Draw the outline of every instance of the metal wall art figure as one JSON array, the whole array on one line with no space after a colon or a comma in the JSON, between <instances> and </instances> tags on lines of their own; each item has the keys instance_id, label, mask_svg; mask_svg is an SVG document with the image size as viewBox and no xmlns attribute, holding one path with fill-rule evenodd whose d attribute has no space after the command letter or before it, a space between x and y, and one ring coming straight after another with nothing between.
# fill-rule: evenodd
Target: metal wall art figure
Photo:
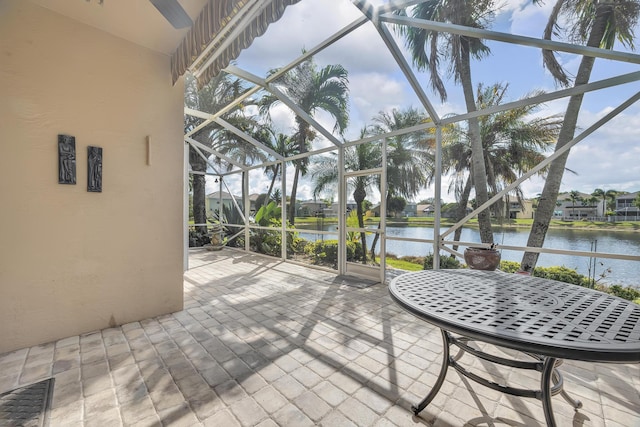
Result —
<instances>
[{"instance_id":1,"label":"metal wall art figure","mask_svg":"<svg viewBox=\"0 0 640 427\"><path fill-rule=\"evenodd\" d=\"M88 146L88 185L87 190L90 192L102 192L102 148L94 146Z\"/></svg>"},{"instance_id":2,"label":"metal wall art figure","mask_svg":"<svg viewBox=\"0 0 640 427\"><path fill-rule=\"evenodd\" d=\"M63 135L58 135L59 174L59 184L76 184L76 161L75 140L75 136Z\"/></svg>"}]
</instances>

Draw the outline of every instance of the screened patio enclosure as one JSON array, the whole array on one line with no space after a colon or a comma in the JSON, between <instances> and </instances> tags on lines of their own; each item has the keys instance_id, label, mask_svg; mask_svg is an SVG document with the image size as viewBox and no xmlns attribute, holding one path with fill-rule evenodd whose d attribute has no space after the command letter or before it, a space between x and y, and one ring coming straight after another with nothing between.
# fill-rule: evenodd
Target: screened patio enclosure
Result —
<instances>
[{"instance_id":1,"label":"screened patio enclosure","mask_svg":"<svg viewBox=\"0 0 640 427\"><path fill-rule=\"evenodd\" d=\"M481 212L497 208L510 195L516 194L520 185L538 177L551 162L578 144L604 144L597 132L612 126L612 119L637 106L640 56L617 47L609 50L486 29L412 18L411 9L421 1L373 2L353 0L335 3L336 18L322 24L326 33L307 46L302 41L288 62L269 62L269 70L260 70L251 60L252 48L268 46L270 36L295 20L294 9L314 0L278 2L282 11L256 41L246 24L266 12L258 3L244 3L225 39L221 36L207 61L197 61L188 69L203 87L212 63L218 64L224 77L242 86L235 99L213 109L187 105L185 115L191 122L185 133L185 176L205 176L207 222L185 224L185 243L191 232L220 222L224 228L227 245L278 257L284 260L315 264L334 269L340 274L364 275L384 282L389 243L411 247L417 257L433 254L436 267L442 254L452 254L461 259L464 246L488 246L476 241L454 241L453 234ZM489 117L539 104L533 118L563 111L570 97L578 95L601 104L602 114L588 118L580 116L581 126L571 141L558 150L548 149L543 159L491 194L488 201L473 209L453 226L441 227L443 196L454 197L454 172L443 163L443 154L450 143L451 128L466 133L468 119ZM600 65L587 85L543 91L535 89L548 86L549 78L540 62L540 70L520 69L516 61L507 67L490 55L471 64L490 69L493 60L495 79L524 81L510 99L495 105L477 105L477 109L443 102L431 88L429 73L418 70L406 46L402 30L409 28L481 40L493 51L505 50L507 56L525 52L553 51L569 61L591 56ZM360 62L387 61L396 67L391 75L412 91L410 98L381 104L380 113L411 107L421 111L424 117L416 123L373 127L377 130L366 132L351 128L340 133L333 116L302 104L285 77L311 61L319 68L346 60L341 51L364 40ZM414 202L424 194L432 195L433 235L429 237L388 235L387 228L402 213L389 211L390 196L410 195ZM237 117L251 117L259 124L274 123L274 110L259 106L264 97L271 97L280 117L287 117L291 128L278 130L293 139L297 129L306 128L311 136L305 149L283 151L238 123ZM421 162L426 176L417 189L406 184L407 191L397 189L413 177L409 169L398 174L397 150L408 147L423 149ZM567 250L500 244L501 250L575 255L589 258L594 254L587 249ZM217 48L222 51L244 30L244 40L254 40L233 62L215 54ZM640 256L598 252L598 258L622 259L628 262L640 262ZM358 188L365 190L366 206L360 213L354 196ZM377 162L353 162L363 152L378 153ZM454 78L443 81L450 93L461 91ZM206 164L204 170L195 170L189 162L189 155ZM357 99L349 104L350 117L358 116ZM185 218L189 216L189 187L185 191ZM383 85L367 87L368 92L384 91ZM259 194L269 194L267 202L260 201ZM271 209L267 209L268 200L275 200ZM611 64L623 64L622 68L607 66Z\"/></svg>"}]
</instances>

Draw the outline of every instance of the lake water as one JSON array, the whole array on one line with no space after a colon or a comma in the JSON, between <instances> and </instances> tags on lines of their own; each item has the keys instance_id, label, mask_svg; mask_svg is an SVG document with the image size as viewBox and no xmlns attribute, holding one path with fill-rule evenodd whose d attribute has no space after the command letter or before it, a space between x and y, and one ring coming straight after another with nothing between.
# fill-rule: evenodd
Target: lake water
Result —
<instances>
[{"instance_id":1,"label":"lake water","mask_svg":"<svg viewBox=\"0 0 640 427\"><path fill-rule=\"evenodd\" d=\"M544 248L584 251L590 251L597 240L597 252L631 255L640 255L640 233L615 231L593 230L549 229L544 244ZM640 288L640 261L634 261L607 259L596 259L596 278L605 271L605 277L602 282L632 286ZM590 258L553 254L541 254L537 266L564 266L576 269L580 274L588 275ZM402 256L412 255L423 256L432 252L432 244L391 240L387 239L387 253ZM529 228L504 228L494 227L494 240L499 245L526 246L529 233ZM387 225L387 238L400 237L422 239L433 239L433 228L427 227L391 226ZM462 232L461 241L470 242L480 242L478 229L464 228ZM518 251L502 250L502 260L521 262L522 252ZM311 232L301 232L300 237L314 241L323 235ZM337 226L332 224L321 227L326 231L337 231ZM307 226L303 228L318 230L318 226ZM368 246L370 248L372 236L367 236ZM453 234L447 236L448 241L453 239ZM337 234L325 238L337 238ZM443 226L442 231L448 229Z\"/></svg>"}]
</instances>

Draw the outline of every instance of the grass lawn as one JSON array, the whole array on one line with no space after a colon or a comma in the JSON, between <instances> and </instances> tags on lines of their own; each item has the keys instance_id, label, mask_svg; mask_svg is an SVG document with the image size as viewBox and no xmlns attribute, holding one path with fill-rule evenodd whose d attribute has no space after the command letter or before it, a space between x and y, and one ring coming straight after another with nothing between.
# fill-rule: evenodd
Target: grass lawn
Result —
<instances>
[{"instance_id":1,"label":"grass lawn","mask_svg":"<svg viewBox=\"0 0 640 427\"><path fill-rule=\"evenodd\" d=\"M391 258L387 258L386 261L387 266L392 268L410 271L418 271L423 270L423 265L410 262L403 260L395 259ZM379 258L375 261L379 263Z\"/></svg>"}]
</instances>

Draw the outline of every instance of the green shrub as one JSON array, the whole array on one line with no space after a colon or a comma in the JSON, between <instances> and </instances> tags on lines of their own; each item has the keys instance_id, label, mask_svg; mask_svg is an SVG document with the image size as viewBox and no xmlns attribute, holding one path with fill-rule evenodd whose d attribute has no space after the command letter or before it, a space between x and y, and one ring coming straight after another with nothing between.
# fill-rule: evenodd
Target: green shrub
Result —
<instances>
[{"instance_id":1,"label":"green shrub","mask_svg":"<svg viewBox=\"0 0 640 427\"><path fill-rule=\"evenodd\" d=\"M461 264L456 257L443 254L440 254L440 269L456 269L461 268ZM424 257L423 266L423 270L431 270L433 265L434 259L433 254L429 254Z\"/></svg>"},{"instance_id":2,"label":"green shrub","mask_svg":"<svg viewBox=\"0 0 640 427\"><path fill-rule=\"evenodd\" d=\"M619 285L613 285L606 288L606 292L613 295L630 301L634 301L640 298L640 291L634 288L628 287L623 287Z\"/></svg>"},{"instance_id":3,"label":"green shrub","mask_svg":"<svg viewBox=\"0 0 640 427\"><path fill-rule=\"evenodd\" d=\"M534 269L533 276L543 278L554 280L586 287L590 287L590 282L588 277L580 274L574 269L569 268L562 266L556 266L552 267L537 267Z\"/></svg>"},{"instance_id":4,"label":"green shrub","mask_svg":"<svg viewBox=\"0 0 640 427\"><path fill-rule=\"evenodd\" d=\"M509 273L515 273L519 271L520 269L520 264L519 262L511 261L504 261L504 260L500 262L499 270Z\"/></svg>"},{"instance_id":5,"label":"green shrub","mask_svg":"<svg viewBox=\"0 0 640 427\"><path fill-rule=\"evenodd\" d=\"M577 273L575 269L571 269L563 266L559 267L538 267L534 269L534 276L537 277L545 278L586 287L591 287L591 282L588 277ZM613 285L609 286L605 285L596 285L597 289L609 294L631 301L640 301L640 290L630 287L623 287L619 285Z\"/></svg>"},{"instance_id":6,"label":"green shrub","mask_svg":"<svg viewBox=\"0 0 640 427\"><path fill-rule=\"evenodd\" d=\"M322 241L310 242L306 244L304 249L305 253L313 258L313 262L317 264L330 265L334 267L337 267L338 251L338 240L326 240ZM356 254L361 252L362 250L359 242L346 241L347 261L357 261Z\"/></svg>"},{"instance_id":7,"label":"green shrub","mask_svg":"<svg viewBox=\"0 0 640 427\"><path fill-rule=\"evenodd\" d=\"M280 257L281 255L282 236L281 231L281 221L278 219L270 218L269 223L273 230L267 230L263 229L255 230L251 230L250 235L250 240L251 250L264 254ZM287 232L287 254L300 253L298 247L304 239L300 238L297 232ZM289 223L288 227L292 227Z\"/></svg>"}]
</instances>

